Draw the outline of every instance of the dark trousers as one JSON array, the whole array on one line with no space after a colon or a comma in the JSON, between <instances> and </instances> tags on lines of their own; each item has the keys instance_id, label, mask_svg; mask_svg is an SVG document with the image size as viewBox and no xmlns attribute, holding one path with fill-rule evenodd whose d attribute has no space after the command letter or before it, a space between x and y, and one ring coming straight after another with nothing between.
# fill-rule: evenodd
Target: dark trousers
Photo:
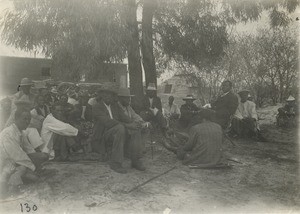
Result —
<instances>
[{"instance_id":1,"label":"dark trousers","mask_svg":"<svg viewBox=\"0 0 300 214\"><path fill-rule=\"evenodd\" d=\"M105 131L104 134L103 139L105 144L105 148L106 152L109 152L110 148L108 147L111 147L111 162L115 163L119 163L122 164L124 157L125 153L132 161L138 160L137 159L141 158L142 154L143 146L141 132L141 130L130 130L126 129L123 125L119 124Z\"/></svg>"},{"instance_id":2,"label":"dark trousers","mask_svg":"<svg viewBox=\"0 0 300 214\"><path fill-rule=\"evenodd\" d=\"M167 122L163 115L161 111L158 111L156 115L155 115L150 111L142 111L141 110L140 115L144 121L151 122L156 122L159 126L161 128L166 128L167 126Z\"/></svg>"},{"instance_id":3,"label":"dark trousers","mask_svg":"<svg viewBox=\"0 0 300 214\"><path fill-rule=\"evenodd\" d=\"M57 135L59 134L54 134L53 139L53 148L55 151L55 155L56 157L60 157L62 159L67 159L69 155L69 150L70 148L74 148L79 147L79 144L76 142L74 137L65 136Z\"/></svg>"},{"instance_id":4,"label":"dark trousers","mask_svg":"<svg viewBox=\"0 0 300 214\"><path fill-rule=\"evenodd\" d=\"M233 118L232 120L231 131L235 133L239 136L244 137L251 137L256 135L257 133L257 125L256 121L250 118L239 119L237 118Z\"/></svg>"},{"instance_id":5,"label":"dark trousers","mask_svg":"<svg viewBox=\"0 0 300 214\"><path fill-rule=\"evenodd\" d=\"M37 152L33 153L27 154L29 158L30 158L34 165L35 165L36 169L37 170L41 169L41 165L45 162L48 161L49 157L50 156L46 153L40 152Z\"/></svg>"}]
</instances>

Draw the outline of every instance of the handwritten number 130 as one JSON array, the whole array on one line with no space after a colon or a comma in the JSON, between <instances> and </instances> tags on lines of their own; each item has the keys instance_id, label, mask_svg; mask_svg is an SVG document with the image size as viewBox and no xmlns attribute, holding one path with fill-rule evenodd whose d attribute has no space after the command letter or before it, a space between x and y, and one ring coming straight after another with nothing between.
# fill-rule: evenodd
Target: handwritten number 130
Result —
<instances>
[{"instance_id":1,"label":"handwritten number 130","mask_svg":"<svg viewBox=\"0 0 300 214\"><path fill-rule=\"evenodd\" d=\"M36 211L38 209L36 205L34 205L31 207L27 204L29 203L23 203L25 204L20 203L21 212L25 212L23 211L30 212L32 209L32 211Z\"/></svg>"}]
</instances>

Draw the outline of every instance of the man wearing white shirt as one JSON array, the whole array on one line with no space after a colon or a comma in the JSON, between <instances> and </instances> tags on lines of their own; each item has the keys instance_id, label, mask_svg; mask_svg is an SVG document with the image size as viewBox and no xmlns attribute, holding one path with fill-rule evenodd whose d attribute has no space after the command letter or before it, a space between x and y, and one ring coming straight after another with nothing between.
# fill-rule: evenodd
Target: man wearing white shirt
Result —
<instances>
[{"instance_id":1,"label":"man wearing white shirt","mask_svg":"<svg viewBox=\"0 0 300 214\"><path fill-rule=\"evenodd\" d=\"M238 94L240 98L238 107L236 111L232 120L232 131L236 133L239 136L243 137L256 135L258 131L258 123L257 125L258 118L256 110L256 106L254 102L248 100L249 91L247 90L243 90L238 93Z\"/></svg>"},{"instance_id":2,"label":"man wearing white shirt","mask_svg":"<svg viewBox=\"0 0 300 214\"><path fill-rule=\"evenodd\" d=\"M79 145L75 141L73 137L78 136L78 129L77 129L69 124L61 121L60 119L63 118L63 111L64 111L63 107L58 104L52 108L52 114L50 114L45 118L41 132L41 136L43 141L43 145L41 147L41 151L49 154L51 159L55 157L59 160L63 161L68 159L68 148L75 148Z\"/></svg>"}]
</instances>

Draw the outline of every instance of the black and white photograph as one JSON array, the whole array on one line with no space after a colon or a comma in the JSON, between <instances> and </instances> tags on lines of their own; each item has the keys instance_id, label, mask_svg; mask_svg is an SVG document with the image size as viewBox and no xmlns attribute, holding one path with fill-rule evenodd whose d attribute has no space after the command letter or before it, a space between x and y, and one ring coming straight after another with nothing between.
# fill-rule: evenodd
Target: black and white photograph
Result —
<instances>
[{"instance_id":1,"label":"black and white photograph","mask_svg":"<svg viewBox=\"0 0 300 214\"><path fill-rule=\"evenodd\" d=\"M272 213L293 214L300 213L299 80L300 0L0 0L0 213L72 214L83 213L149 214L232 213Z\"/></svg>"}]
</instances>

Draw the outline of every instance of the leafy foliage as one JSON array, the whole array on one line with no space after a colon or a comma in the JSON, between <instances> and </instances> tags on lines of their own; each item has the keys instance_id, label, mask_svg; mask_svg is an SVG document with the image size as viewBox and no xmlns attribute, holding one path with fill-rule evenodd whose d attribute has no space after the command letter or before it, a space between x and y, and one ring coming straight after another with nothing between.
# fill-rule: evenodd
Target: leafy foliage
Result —
<instances>
[{"instance_id":1,"label":"leafy foliage","mask_svg":"<svg viewBox=\"0 0 300 214\"><path fill-rule=\"evenodd\" d=\"M13 1L15 7L15 11L8 11L1 22L2 30L2 39L5 43L26 51L35 51L44 53L47 57L52 57L54 61L54 69L73 79L79 79L80 74L94 71L99 63L113 61L119 62L125 58L126 54L125 42L127 37L127 32L118 12L121 6L117 0L93 0L85 1L75 0L71 1L59 0L30 0L18 1Z\"/></svg>"}]
</instances>

